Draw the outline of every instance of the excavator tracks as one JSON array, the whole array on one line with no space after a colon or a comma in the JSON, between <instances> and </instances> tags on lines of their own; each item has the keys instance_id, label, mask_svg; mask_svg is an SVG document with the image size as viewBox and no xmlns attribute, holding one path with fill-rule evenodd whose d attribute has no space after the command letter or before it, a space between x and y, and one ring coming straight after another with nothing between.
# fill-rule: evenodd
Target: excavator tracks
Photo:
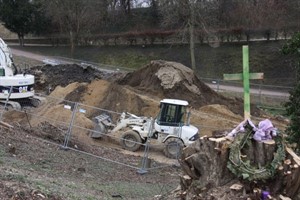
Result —
<instances>
[{"instance_id":1,"label":"excavator tracks","mask_svg":"<svg viewBox=\"0 0 300 200\"><path fill-rule=\"evenodd\" d=\"M2 108L6 107L7 109L11 108L15 110L21 110L22 108L20 103L15 101L7 101L1 100L0 103L1 103L1 107L4 107Z\"/></svg>"},{"instance_id":2,"label":"excavator tracks","mask_svg":"<svg viewBox=\"0 0 300 200\"><path fill-rule=\"evenodd\" d=\"M34 97L24 99L10 100L8 101L4 100L0 100L1 107L6 107L6 109L21 110L24 108L37 107L41 105L42 103L46 101L47 100L43 97L37 96L32 96Z\"/></svg>"}]
</instances>

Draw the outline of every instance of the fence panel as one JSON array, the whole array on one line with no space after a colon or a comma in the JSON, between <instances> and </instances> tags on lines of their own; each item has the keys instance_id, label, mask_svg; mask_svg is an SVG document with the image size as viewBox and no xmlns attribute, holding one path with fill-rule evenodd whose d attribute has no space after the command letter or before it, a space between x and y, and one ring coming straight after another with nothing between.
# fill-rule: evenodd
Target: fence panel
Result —
<instances>
[{"instance_id":1,"label":"fence panel","mask_svg":"<svg viewBox=\"0 0 300 200\"><path fill-rule=\"evenodd\" d=\"M293 89L292 87L278 86L253 83L250 83L250 97L251 103L256 104L259 106L269 106L274 107L280 106L280 109L282 109L283 104L288 101L289 97L289 92ZM243 99L243 83L240 81L228 81L217 79L206 78L202 78L202 80L217 92L218 92L225 96L230 97L237 97Z\"/></svg>"},{"instance_id":2,"label":"fence panel","mask_svg":"<svg viewBox=\"0 0 300 200\"><path fill-rule=\"evenodd\" d=\"M178 186L179 180L177 176L170 176L170 173L178 174L177 169L172 165L177 160L165 158L172 164L167 164L161 159L158 161L156 157L158 153L160 158L163 158L162 152L152 151L152 148L146 148L146 144L151 145L151 143L141 143L141 148L135 152L127 151L121 148L120 144L122 132L111 133L109 130L102 129L97 122L97 117L101 116L109 116L112 121L110 125L114 128L122 113L120 113L93 107L51 96L39 95L39 97L44 99L41 105L37 108L33 109L28 107L19 110L15 109L7 110L3 110L3 117L10 116L13 112L18 115L23 115L21 125L25 128L31 130L31 136L46 143L57 145L61 151L68 151L68 154L77 153L76 158L72 164L75 168L93 172L100 184L95 185L95 181L92 177L85 180L86 184L82 194L82 199L90 198L90 194L85 194L84 190L102 191L98 199L112 199L116 198L133 199L155 199L155 196L160 197L168 194ZM97 138L91 138L92 134L98 134L99 132L101 137ZM161 174L164 178L157 180L157 174ZM61 160L60 165L67 161ZM128 177L127 181L124 177ZM90 157L95 159L88 159Z\"/></svg>"}]
</instances>

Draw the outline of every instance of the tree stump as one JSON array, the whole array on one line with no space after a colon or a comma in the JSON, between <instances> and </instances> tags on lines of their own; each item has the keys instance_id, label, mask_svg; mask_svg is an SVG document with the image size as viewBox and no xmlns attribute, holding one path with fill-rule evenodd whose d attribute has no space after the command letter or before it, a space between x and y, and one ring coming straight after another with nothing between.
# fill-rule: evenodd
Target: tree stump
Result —
<instances>
[{"instance_id":1,"label":"tree stump","mask_svg":"<svg viewBox=\"0 0 300 200\"><path fill-rule=\"evenodd\" d=\"M191 145L183 150L182 156L179 162L184 172L180 179L181 191L184 195L185 199L206 199L207 195L212 195L213 189L219 192L224 192L224 197L227 195L225 193L233 195L233 191L229 188L235 183L241 183L243 186L243 190L236 194L236 200L242 197L255 199L257 191L262 191L266 188L269 188L269 192L273 197L281 195L289 197L293 199L300 199L300 158L290 149L279 145L278 141L264 142L259 142L252 139L251 138L245 141L240 141L245 143L243 147L234 145L238 137L243 138L245 133L239 133L233 142L224 138L209 138L205 137L201 138ZM224 188L221 190L216 190L216 188ZM212 200L220 198L215 196ZM239 150L233 148L241 148Z\"/></svg>"}]
</instances>

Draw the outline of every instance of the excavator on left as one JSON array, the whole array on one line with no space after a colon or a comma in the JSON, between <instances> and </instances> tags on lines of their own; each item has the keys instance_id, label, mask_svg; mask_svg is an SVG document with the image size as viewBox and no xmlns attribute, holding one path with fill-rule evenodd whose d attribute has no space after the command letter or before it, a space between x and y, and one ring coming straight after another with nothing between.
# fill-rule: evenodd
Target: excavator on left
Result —
<instances>
[{"instance_id":1,"label":"excavator on left","mask_svg":"<svg viewBox=\"0 0 300 200\"><path fill-rule=\"evenodd\" d=\"M24 73L18 73L18 70L13 61L12 54L9 48L5 42L0 38L0 103L5 105L10 106L14 109L20 109L24 106L30 106L37 107L40 103L42 98L35 95L34 88L35 78L33 75Z\"/></svg>"}]
</instances>

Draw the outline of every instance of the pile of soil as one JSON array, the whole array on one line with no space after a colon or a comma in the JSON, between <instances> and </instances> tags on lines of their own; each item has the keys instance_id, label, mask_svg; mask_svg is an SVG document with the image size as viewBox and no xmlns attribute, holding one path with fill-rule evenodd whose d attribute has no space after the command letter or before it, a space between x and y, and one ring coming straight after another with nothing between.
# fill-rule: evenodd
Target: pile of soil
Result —
<instances>
[{"instance_id":1,"label":"pile of soil","mask_svg":"<svg viewBox=\"0 0 300 200\"><path fill-rule=\"evenodd\" d=\"M98 69L91 66L83 66L75 64L70 64L62 65L64 64L56 65L47 65L49 64L41 66L35 66L29 69L27 72L35 76L36 81L35 88L38 92L45 91L47 92L54 89L58 86L64 87L74 82L84 82L89 83L93 80L98 79L106 79L104 80L114 79L119 73L112 71L103 71Z\"/></svg>"},{"instance_id":2,"label":"pile of soil","mask_svg":"<svg viewBox=\"0 0 300 200\"><path fill-rule=\"evenodd\" d=\"M154 99L159 100L165 98L172 98L186 100L196 109L206 105L217 104L223 105L236 114L243 115L243 103L241 99L232 98L227 98L219 94L200 81L191 69L179 63L159 60L152 61L144 67L131 73L124 74L114 71L104 71L88 66L83 66L75 64L69 65L48 65L32 67L29 72L36 77L35 91L40 92L51 92L58 87L65 87L73 83L88 83L78 85L73 91L67 92L67 95L59 96L71 101L84 103L84 96L88 94L92 95L98 87L103 88L107 91L105 100L98 96L99 102L88 102L95 106L101 106L102 108L109 109L115 108L115 112L122 112L125 110L141 115L143 110L149 105L143 101L142 94ZM251 113L255 116L260 115L260 111L253 105ZM96 88L91 88L89 85L93 82ZM132 96L130 90L139 95ZM98 80L102 80L102 83L94 83ZM125 102L129 102L125 105L121 105ZM127 106L132 104L136 106Z\"/></svg>"},{"instance_id":3,"label":"pile of soil","mask_svg":"<svg viewBox=\"0 0 300 200\"><path fill-rule=\"evenodd\" d=\"M90 106L113 111L118 113L125 112L129 112L139 116L155 117L159 109L159 101L164 98L170 98L187 100L193 108L192 115L192 123L201 127L201 134L210 135L213 130L220 129L231 129L242 120L243 112L243 100L234 98L227 98L214 91L201 81L197 77L191 69L179 63L159 60L151 62L144 67L136 71L128 73L123 73L111 71L103 71L90 67L83 67L79 65L57 65L55 66L47 65L31 68L31 73L36 76L36 87L39 92L47 92L50 86L53 88L49 96L59 98L74 102L78 102ZM66 111L59 106L51 106L47 108L43 107L39 113L41 116L50 117L58 116L54 120L61 121L69 121L70 113ZM92 128L92 118L101 113L95 109L91 109L86 112L86 115L77 120L83 127ZM252 105L252 116L260 116L262 112ZM215 124L221 125L215 128Z\"/></svg>"},{"instance_id":4,"label":"pile of soil","mask_svg":"<svg viewBox=\"0 0 300 200\"><path fill-rule=\"evenodd\" d=\"M143 68L128 74L117 82L121 85L128 85L138 90L143 93L161 98L170 98L186 100L195 108L199 108L206 105L215 104L225 105L230 110L236 114L243 115L243 103L241 99L232 99L224 97L213 90L197 78L197 77L191 69L179 63L159 60L153 61ZM252 115L259 115L260 111L253 106L252 111Z\"/></svg>"}]
</instances>

